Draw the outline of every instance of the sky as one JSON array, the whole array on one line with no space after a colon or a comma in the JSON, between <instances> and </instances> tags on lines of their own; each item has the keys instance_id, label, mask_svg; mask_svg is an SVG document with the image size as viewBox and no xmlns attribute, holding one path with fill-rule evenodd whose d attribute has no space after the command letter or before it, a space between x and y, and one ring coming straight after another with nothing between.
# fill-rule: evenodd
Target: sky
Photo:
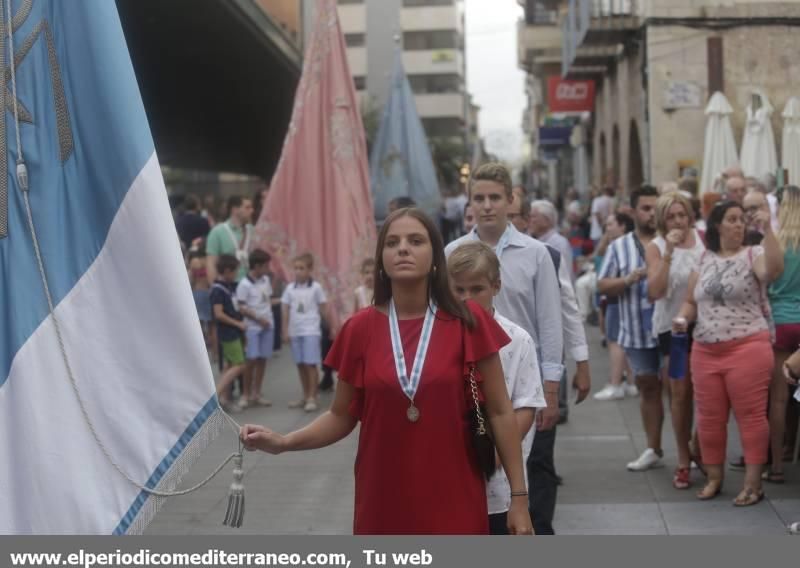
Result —
<instances>
[{"instance_id":1,"label":"sky","mask_svg":"<svg viewBox=\"0 0 800 568\"><path fill-rule=\"evenodd\" d=\"M517 21L523 16L523 10L516 0L465 0L467 73L467 87L475 103L481 106L480 121L480 133L486 142L487 150L506 161L514 162L521 157L523 137L521 125L523 112L526 106L525 83L525 73L517 66Z\"/></svg>"}]
</instances>

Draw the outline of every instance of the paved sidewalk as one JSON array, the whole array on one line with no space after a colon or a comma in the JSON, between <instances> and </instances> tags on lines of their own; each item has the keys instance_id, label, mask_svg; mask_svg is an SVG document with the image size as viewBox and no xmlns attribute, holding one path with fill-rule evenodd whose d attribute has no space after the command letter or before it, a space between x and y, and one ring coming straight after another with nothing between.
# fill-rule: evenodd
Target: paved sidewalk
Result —
<instances>
[{"instance_id":1,"label":"paved sidewalk","mask_svg":"<svg viewBox=\"0 0 800 568\"><path fill-rule=\"evenodd\" d=\"M565 484L560 488L555 524L557 534L785 534L785 523L800 519L800 475L797 468L787 463L787 485L766 485L768 499L756 506L739 510L730 504L741 485L741 473L728 472L724 493L712 502L698 502L694 497L694 489L676 492L670 484L675 462L674 444L667 414L664 433L665 467L645 473L630 473L624 467L644 449L645 442L638 411L638 398L615 402L598 402L590 399L571 410L569 423L559 427L556 449L556 464ZM357 437L357 433L327 449L276 456L248 453L245 460L246 524L238 531L222 526L231 474L229 468L201 490L189 496L170 499L148 529L149 534L352 534L353 468ZM237 421L264 424L282 433L300 427L314 416L286 407L287 402L298 397L299 383L287 348L268 367L265 394L276 403L272 408L249 410L235 416ZM237 446L235 434L229 430L212 444L184 480L185 488L200 481ZM608 360L595 327L589 327L594 391L601 389L607 378ZM728 453L738 455L739 446L734 425ZM703 482L699 473L692 472L696 486ZM322 396L322 407L329 405L331 395Z\"/></svg>"}]
</instances>

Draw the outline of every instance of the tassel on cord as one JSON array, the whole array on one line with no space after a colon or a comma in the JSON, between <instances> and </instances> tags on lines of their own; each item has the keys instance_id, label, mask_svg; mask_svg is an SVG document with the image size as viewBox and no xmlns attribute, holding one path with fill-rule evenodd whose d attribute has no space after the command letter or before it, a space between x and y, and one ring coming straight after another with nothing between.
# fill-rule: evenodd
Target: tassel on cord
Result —
<instances>
[{"instance_id":1,"label":"tassel on cord","mask_svg":"<svg viewBox=\"0 0 800 568\"><path fill-rule=\"evenodd\" d=\"M245 502L243 480L244 475L243 468L243 457L241 451L241 442L239 452L234 459L233 481L230 487L228 499L228 503L223 525L235 528L240 528L243 523L245 508Z\"/></svg>"}]
</instances>

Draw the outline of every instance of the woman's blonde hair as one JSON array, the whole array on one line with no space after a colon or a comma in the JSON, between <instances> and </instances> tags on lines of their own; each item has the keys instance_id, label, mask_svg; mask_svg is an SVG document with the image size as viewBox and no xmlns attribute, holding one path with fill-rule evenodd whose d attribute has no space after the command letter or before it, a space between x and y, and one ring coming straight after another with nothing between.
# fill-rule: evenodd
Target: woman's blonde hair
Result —
<instances>
[{"instance_id":1,"label":"woman's blonde hair","mask_svg":"<svg viewBox=\"0 0 800 568\"><path fill-rule=\"evenodd\" d=\"M493 284L500 280L500 263L492 248L480 241L474 241L458 246L451 254L448 259L448 270L451 277L457 277L466 274L480 277L484 276Z\"/></svg>"},{"instance_id":2,"label":"woman's blonde hair","mask_svg":"<svg viewBox=\"0 0 800 568\"><path fill-rule=\"evenodd\" d=\"M668 231L666 225L666 219L669 209L676 203L683 206L690 221L691 225L694 220L694 212L690 200L678 191L671 191L660 196L656 203L655 217L657 230L662 237L665 237Z\"/></svg>"},{"instance_id":3,"label":"woman's blonde hair","mask_svg":"<svg viewBox=\"0 0 800 568\"><path fill-rule=\"evenodd\" d=\"M784 188L779 211L779 218L780 228L777 236L780 243L784 250L800 250L800 189L796 186L791 185Z\"/></svg>"}]
</instances>

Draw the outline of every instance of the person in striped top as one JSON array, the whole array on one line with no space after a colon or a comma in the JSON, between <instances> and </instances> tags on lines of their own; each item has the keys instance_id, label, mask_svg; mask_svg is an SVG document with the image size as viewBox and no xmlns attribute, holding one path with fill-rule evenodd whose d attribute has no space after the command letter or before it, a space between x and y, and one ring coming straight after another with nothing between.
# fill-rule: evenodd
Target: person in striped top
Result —
<instances>
[{"instance_id":1,"label":"person in striped top","mask_svg":"<svg viewBox=\"0 0 800 568\"><path fill-rule=\"evenodd\" d=\"M658 193L655 187L645 185L631 193L631 205L634 211L636 229L613 242L609 248L598 276L598 293L619 298L620 322L618 342L624 349L634 373L641 396L640 408L648 446L638 459L626 465L630 471L641 471L660 466L663 453L661 446L661 437L664 415L659 375L660 359L657 340L653 333L652 322L654 307L649 300L646 273L645 249L655 235L655 209Z\"/></svg>"}]
</instances>

